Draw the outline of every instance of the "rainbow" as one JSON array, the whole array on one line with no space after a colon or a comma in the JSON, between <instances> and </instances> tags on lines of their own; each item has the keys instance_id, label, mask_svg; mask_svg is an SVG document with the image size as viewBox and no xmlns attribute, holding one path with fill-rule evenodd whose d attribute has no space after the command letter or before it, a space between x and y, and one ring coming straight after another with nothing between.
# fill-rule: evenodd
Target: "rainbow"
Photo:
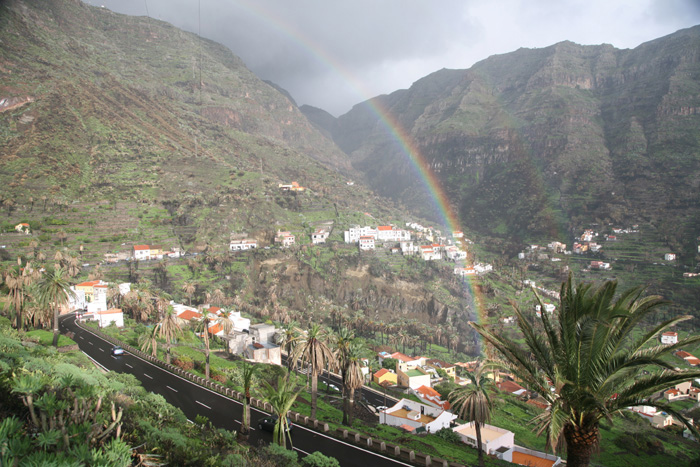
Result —
<instances>
[{"instance_id":1,"label":"rainbow","mask_svg":"<svg viewBox=\"0 0 700 467\"><path fill-rule=\"evenodd\" d=\"M376 115L384 128L400 146L403 153L415 169L424 187L430 195L443 224L452 232L462 230L458 215L452 207L446 194L435 174L431 169L422 153L409 134L396 118L373 97L362 81L357 78L353 73L326 51L322 44L313 41L305 34L279 15L277 11L267 8L263 5L249 0L238 0L236 4L248 13L287 37L299 46L313 58L341 76L357 94L360 101L366 101L369 107ZM486 316L479 290L467 278L465 282L473 299L472 305L476 312L477 320L482 323Z\"/></svg>"}]
</instances>

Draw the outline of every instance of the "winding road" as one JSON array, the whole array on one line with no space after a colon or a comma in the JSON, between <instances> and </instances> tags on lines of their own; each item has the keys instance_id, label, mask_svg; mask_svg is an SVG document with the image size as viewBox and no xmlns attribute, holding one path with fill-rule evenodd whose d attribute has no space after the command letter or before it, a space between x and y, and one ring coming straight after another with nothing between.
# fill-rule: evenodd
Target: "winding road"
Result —
<instances>
[{"instance_id":1,"label":"winding road","mask_svg":"<svg viewBox=\"0 0 700 467\"><path fill-rule=\"evenodd\" d=\"M190 420L194 420L198 414L207 417L215 426L231 430L240 430L242 414L242 403L198 385L127 352L120 356L111 356L112 344L93 333L76 325L74 313L61 316L60 329L63 333L70 332L74 333L73 339L84 353L105 370L133 374L142 384L146 390L162 395L169 403L181 409ZM317 451L336 458L345 467L394 466L409 466L411 465L359 447L299 425L295 424L292 434L293 449L304 455ZM268 414L251 406L251 431L248 443L254 446L260 442L271 443L272 434L257 429L258 421ZM382 401L384 396L372 391L365 391L371 403ZM340 384L334 380L332 374L331 381Z\"/></svg>"}]
</instances>

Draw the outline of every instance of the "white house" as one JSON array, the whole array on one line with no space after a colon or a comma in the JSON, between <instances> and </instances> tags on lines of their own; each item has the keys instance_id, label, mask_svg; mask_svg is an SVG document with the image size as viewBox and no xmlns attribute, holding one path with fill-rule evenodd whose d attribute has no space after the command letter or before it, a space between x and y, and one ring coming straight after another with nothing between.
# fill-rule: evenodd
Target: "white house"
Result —
<instances>
[{"instance_id":1,"label":"white house","mask_svg":"<svg viewBox=\"0 0 700 467\"><path fill-rule=\"evenodd\" d=\"M461 260L466 259L467 255L466 251L463 250L453 245L445 247L445 255L447 259L454 260Z\"/></svg>"},{"instance_id":2,"label":"white house","mask_svg":"<svg viewBox=\"0 0 700 467\"><path fill-rule=\"evenodd\" d=\"M442 259L442 256L439 245L432 244L428 245L420 246L420 250L422 259L426 261L437 260Z\"/></svg>"},{"instance_id":3,"label":"white house","mask_svg":"<svg viewBox=\"0 0 700 467\"><path fill-rule=\"evenodd\" d=\"M353 226L348 230L344 232L344 239L345 243L358 243L361 237L371 236L373 239L377 239L377 230L371 227L367 226L363 227L357 226Z\"/></svg>"},{"instance_id":4,"label":"white house","mask_svg":"<svg viewBox=\"0 0 700 467\"><path fill-rule=\"evenodd\" d=\"M325 243L330 234L330 231L326 228L318 228L312 233L311 237L313 245L314 244L318 244Z\"/></svg>"},{"instance_id":5,"label":"white house","mask_svg":"<svg viewBox=\"0 0 700 467\"><path fill-rule=\"evenodd\" d=\"M30 234L30 225L27 223L20 223L15 226L15 230L20 233L24 233L28 235Z\"/></svg>"},{"instance_id":6,"label":"white house","mask_svg":"<svg viewBox=\"0 0 700 467\"><path fill-rule=\"evenodd\" d=\"M242 317L240 311L232 311L229 315L229 319L233 322L234 330L239 331L244 331L249 330L250 326L250 319Z\"/></svg>"},{"instance_id":7,"label":"white house","mask_svg":"<svg viewBox=\"0 0 700 467\"><path fill-rule=\"evenodd\" d=\"M676 254L672 253L666 253L664 256L664 260L669 261L675 261L676 259Z\"/></svg>"},{"instance_id":8,"label":"white house","mask_svg":"<svg viewBox=\"0 0 700 467\"><path fill-rule=\"evenodd\" d=\"M428 433L435 433L443 428L449 428L451 422L458 417L450 412L406 399L401 399L397 404L380 412L380 423L392 426L397 426L407 425L415 428L424 427Z\"/></svg>"},{"instance_id":9,"label":"white house","mask_svg":"<svg viewBox=\"0 0 700 467\"><path fill-rule=\"evenodd\" d=\"M283 248L288 248L295 244L295 236L288 231L282 231L278 230L274 240L277 243L281 243Z\"/></svg>"},{"instance_id":10,"label":"white house","mask_svg":"<svg viewBox=\"0 0 700 467\"><path fill-rule=\"evenodd\" d=\"M489 455L496 454L498 450L503 448L510 449L514 448L514 433L510 431L487 424L481 425L481 432L482 450ZM470 422L451 429L458 434L463 443L476 448L477 446L476 432L474 422Z\"/></svg>"},{"instance_id":11,"label":"white house","mask_svg":"<svg viewBox=\"0 0 700 467\"><path fill-rule=\"evenodd\" d=\"M476 270L472 267L455 267L454 270L454 274L460 276L460 277L464 277L476 274Z\"/></svg>"},{"instance_id":12,"label":"white house","mask_svg":"<svg viewBox=\"0 0 700 467\"><path fill-rule=\"evenodd\" d=\"M244 239L242 240L232 240L230 243L230 251L242 251L254 249L258 246L256 239Z\"/></svg>"},{"instance_id":13,"label":"white house","mask_svg":"<svg viewBox=\"0 0 700 467\"><path fill-rule=\"evenodd\" d=\"M401 241L400 244L401 251L403 255L413 255L417 253L418 253L419 248L418 247L414 245L413 241Z\"/></svg>"},{"instance_id":14,"label":"white house","mask_svg":"<svg viewBox=\"0 0 700 467\"><path fill-rule=\"evenodd\" d=\"M670 331L662 333L661 338L661 343L667 345L676 344L678 341L678 334L675 332Z\"/></svg>"},{"instance_id":15,"label":"white house","mask_svg":"<svg viewBox=\"0 0 700 467\"><path fill-rule=\"evenodd\" d=\"M147 260L150 258L150 245L133 245L132 256L135 261Z\"/></svg>"},{"instance_id":16,"label":"white house","mask_svg":"<svg viewBox=\"0 0 700 467\"><path fill-rule=\"evenodd\" d=\"M394 241L398 242L405 241L410 241L411 237L410 232L402 229L398 229L392 226L377 226L377 241Z\"/></svg>"},{"instance_id":17,"label":"white house","mask_svg":"<svg viewBox=\"0 0 700 467\"><path fill-rule=\"evenodd\" d=\"M97 321L100 327L105 327L109 326L113 323L116 327L124 327L124 321L122 309L115 308L107 310L94 312L94 317L96 321Z\"/></svg>"},{"instance_id":18,"label":"white house","mask_svg":"<svg viewBox=\"0 0 700 467\"><path fill-rule=\"evenodd\" d=\"M359 238L359 248L361 251L374 250L375 248L375 241L374 237L370 236L364 236Z\"/></svg>"}]
</instances>

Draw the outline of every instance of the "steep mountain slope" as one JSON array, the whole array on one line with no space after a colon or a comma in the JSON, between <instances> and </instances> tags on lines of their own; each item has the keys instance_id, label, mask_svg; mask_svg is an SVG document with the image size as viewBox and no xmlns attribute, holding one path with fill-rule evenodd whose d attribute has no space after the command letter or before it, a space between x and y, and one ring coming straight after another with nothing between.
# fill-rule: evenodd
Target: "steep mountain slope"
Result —
<instances>
[{"instance_id":1,"label":"steep mountain slope","mask_svg":"<svg viewBox=\"0 0 700 467\"><path fill-rule=\"evenodd\" d=\"M674 226L671 234L680 242L695 241L700 214L700 25L642 45L632 50L619 50L609 45L581 46L567 41L542 49L524 49L487 59L466 70L441 70L416 82L412 87L362 103L327 126L339 146L351 156L354 166L364 172L375 190L421 209L421 213L432 217L429 200L398 146L382 125L374 108L382 108L408 132L441 182L466 225L482 233L522 240L559 234L592 222L634 222L642 220L658 225Z\"/></svg>"},{"instance_id":2,"label":"steep mountain slope","mask_svg":"<svg viewBox=\"0 0 700 467\"><path fill-rule=\"evenodd\" d=\"M351 173L344 154L312 127L293 102L250 72L239 59L224 47L146 17L129 17L74 1L12 0L0 6L0 102L1 195L17 200L44 192L66 199L111 197L156 200L176 198L185 195L209 195L226 190L230 174L240 170L255 170L271 177L271 182L300 178L322 166ZM329 182L334 176L328 169L325 176Z\"/></svg>"}]
</instances>

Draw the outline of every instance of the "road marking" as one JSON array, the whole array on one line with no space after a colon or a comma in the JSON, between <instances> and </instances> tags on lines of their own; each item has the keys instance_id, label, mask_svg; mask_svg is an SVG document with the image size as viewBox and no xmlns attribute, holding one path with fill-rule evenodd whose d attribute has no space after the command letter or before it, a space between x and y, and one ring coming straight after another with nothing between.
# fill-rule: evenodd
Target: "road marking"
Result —
<instances>
[{"instance_id":1,"label":"road marking","mask_svg":"<svg viewBox=\"0 0 700 467\"><path fill-rule=\"evenodd\" d=\"M147 378L152 379L154 378L149 375L145 373L144 372L144 376L149 377Z\"/></svg>"},{"instance_id":2,"label":"road marking","mask_svg":"<svg viewBox=\"0 0 700 467\"><path fill-rule=\"evenodd\" d=\"M101 348L97 348L101 351L104 352L104 349Z\"/></svg>"},{"instance_id":3,"label":"road marking","mask_svg":"<svg viewBox=\"0 0 700 467\"><path fill-rule=\"evenodd\" d=\"M83 340L84 340L84 337L83 336L79 336L80 339Z\"/></svg>"},{"instance_id":4,"label":"road marking","mask_svg":"<svg viewBox=\"0 0 700 467\"><path fill-rule=\"evenodd\" d=\"M89 341L88 343L91 345L94 345L93 342Z\"/></svg>"},{"instance_id":5,"label":"road marking","mask_svg":"<svg viewBox=\"0 0 700 467\"><path fill-rule=\"evenodd\" d=\"M109 372L109 370L101 364L95 360L89 355L86 352L82 351L82 353L88 357L92 362L102 368L105 372Z\"/></svg>"},{"instance_id":6,"label":"road marking","mask_svg":"<svg viewBox=\"0 0 700 467\"><path fill-rule=\"evenodd\" d=\"M127 363L125 363L126 366L133 369L133 366Z\"/></svg>"},{"instance_id":7,"label":"road marking","mask_svg":"<svg viewBox=\"0 0 700 467\"><path fill-rule=\"evenodd\" d=\"M313 434L313 435L320 436L329 440L367 453L391 462L394 464L408 467L412 467L412 465L399 460L388 457L373 451L371 451L360 446L349 443L314 430L301 425L296 425L298 428ZM203 386L201 386L179 375L167 372L154 364L136 355L132 355L136 358L158 370L164 371L170 375L175 377L200 389L208 392L213 395L242 406L243 402L231 398ZM251 406L252 411L265 415L269 415L268 413ZM210 410L212 409L198 401L194 401ZM364 388L376 393L381 394L377 391L370 388ZM95 334L91 333L89 330L85 330L94 336L100 338ZM88 358L92 359L89 355L85 354ZM105 368L97 362L94 362L97 364Z\"/></svg>"},{"instance_id":8,"label":"road marking","mask_svg":"<svg viewBox=\"0 0 700 467\"><path fill-rule=\"evenodd\" d=\"M175 392L177 392L179 391L169 386L166 386L167 388Z\"/></svg>"}]
</instances>

